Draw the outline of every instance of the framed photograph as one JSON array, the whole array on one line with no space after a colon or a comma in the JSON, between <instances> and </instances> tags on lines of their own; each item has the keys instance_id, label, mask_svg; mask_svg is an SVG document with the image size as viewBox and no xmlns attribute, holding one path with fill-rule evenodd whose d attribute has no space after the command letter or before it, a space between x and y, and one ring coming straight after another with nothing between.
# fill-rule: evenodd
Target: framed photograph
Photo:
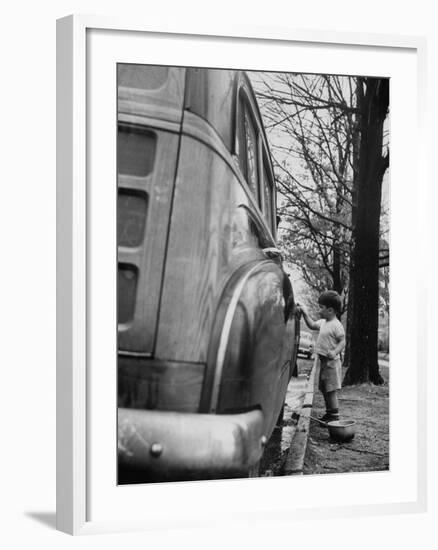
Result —
<instances>
[{"instance_id":1,"label":"framed photograph","mask_svg":"<svg viewBox=\"0 0 438 550\"><path fill-rule=\"evenodd\" d=\"M70 15L57 25L57 527L72 534L209 525L267 520L420 511L426 508L426 363L420 316L427 293L419 269L424 258L425 148L423 132L425 43L421 38L242 28L234 30L154 28L136 22Z\"/></svg>"}]
</instances>

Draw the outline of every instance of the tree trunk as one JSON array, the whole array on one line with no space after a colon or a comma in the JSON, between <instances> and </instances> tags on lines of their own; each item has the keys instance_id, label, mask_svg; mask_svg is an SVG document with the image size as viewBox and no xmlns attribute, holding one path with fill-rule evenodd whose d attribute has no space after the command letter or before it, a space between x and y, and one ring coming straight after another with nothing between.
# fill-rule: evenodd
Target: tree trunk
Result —
<instances>
[{"instance_id":1,"label":"tree trunk","mask_svg":"<svg viewBox=\"0 0 438 550\"><path fill-rule=\"evenodd\" d=\"M366 89L360 107L361 115L361 138L360 143L356 217L353 232L352 269L350 279L349 306L353 313L350 317L349 338L349 365L344 381L344 385L371 382L375 384L383 383L378 364L378 310L379 288L379 239L382 179L387 165L387 157L382 157L383 137L383 123L387 114L389 98L389 81L385 79L370 79L364 79Z\"/></svg>"},{"instance_id":2,"label":"tree trunk","mask_svg":"<svg viewBox=\"0 0 438 550\"><path fill-rule=\"evenodd\" d=\"M341 279L341 253L338 245L334 243L333 250L333 290L341 294L343 290L343 287Z\"/></svg>"}]
</instances>

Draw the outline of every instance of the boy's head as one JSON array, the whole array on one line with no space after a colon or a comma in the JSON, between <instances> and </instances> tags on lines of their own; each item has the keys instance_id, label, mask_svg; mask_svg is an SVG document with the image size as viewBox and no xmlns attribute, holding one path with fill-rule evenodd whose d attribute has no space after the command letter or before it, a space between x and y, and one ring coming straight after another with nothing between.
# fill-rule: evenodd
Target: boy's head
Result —
<instances>
[{"instance_id":1,"label":"boy's head","mask_svg":"<svg viewBox=\"0 0 438 550\"><path fill-rule=\"evenodd\" d=\"M340 315L342 307L342 300L339 294L335 291L324 291L319 297L318 302L321 307L321 312L322 317L331 317L335 315Z\"/></svg>"}]
</instances>

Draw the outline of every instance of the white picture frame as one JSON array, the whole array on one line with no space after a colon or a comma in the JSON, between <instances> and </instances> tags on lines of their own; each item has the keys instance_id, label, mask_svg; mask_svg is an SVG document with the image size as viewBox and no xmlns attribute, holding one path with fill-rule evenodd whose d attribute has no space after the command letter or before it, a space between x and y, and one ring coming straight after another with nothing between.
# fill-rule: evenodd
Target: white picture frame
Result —
<instances>
[{"instance_id":1,"label":"white picture frame","mask_svg":"<svg viewBox=\"0 0 438 550\"><path fill-rule=\"evenodd\" d=\"M103 414L115 399L115 377L96 393L96 377L102 373L103 355L114 356L114 344L105 344L112 324L102 323L102 337L96 332L98 303L94 303L96 290L93 256L97 244L101 243L108 267L116 239L104 242L95 221L97 209L93 188L94 152L89 133L98 124L90 124L93 73L97 66L93 54L112 56L110 44L123 46L122 61L133 60L134 49L123 37L156 39L174 46L149 55L149 63L194 65L200 54L194 44L212 44L212 51L221 50L214 60L204 52L210 66L229 66L233 47L240 46L239 51L256 47L261 56L248 68L314 72L319 62L311 48L326 48L351 58L351 53L367 52L376 64L387 55L386 61L377 71L380 76L391 76L391 63L398 64L398 76L405 69L411 104L405 109L419 146L412 149L406 166L400 166L404 146L400 142L400 157L391 153L392 175L406 171L414 180L411 198L416 205L413 236L421 244L416 249L419 266L424 253L425 222L420 215L425 199L424 123L425 111L425 39L415 37L301 31L290 29L235 27L231 30L208 28L151 27L138 21L89 16L70 16L57 22L57 439L57 529L75 534L171 527L215 525L220 521L246 522L290 518L301 518L422 511L426 509L426 357L418 322L415 334L399 357L406 370L413 361L414 414L405 427L413 431L417 443L410 457L404 457L406 492L401 499L394 487L400 484L403 461L386 475L394 478L380 498L369 496L348 499L348 489L340 501L329 507L322 498L316 508L302 500L292 504L290 498L274 506L275 495L294 484L294 492L306 491L304 483L331 491L334 477L208 482L117 488L125 512L116 513L116 506L90 514L90 510L119 496L104 488L115 469L116 439L115 414L106 418ZM397 317L403 305L399 299L404 284L413 277L417 285L412 299L417 318L427 302L425 283L418 267L405 268L399 288L394 288L393 318ZM391 392L391 419L397 414L408 386L402 380ZM141 514L130 515L125 502L134 502L133 491L142 494L153 506L145 506ZM300 49L304 61L285 67L285 55L271 55L292 47ZM241 500L239 510L227 509L227 496L237 488ZM391 330L392 342L406 342L408 334L397 326ZM104 227L114 227L115 210L110 206L103 221ZM217 505L203 514L202 502L212 495ZM401 220L398 216L394 224L397 239L405 239ZM405 199L394 193L394 208L401 213ZM402 267L402 254L395 251L392 270ZM110 109L117 90L108 88L106 109ZM96 482L96 460L108 475ZM115 291L115 272L102 292ZM267 497L257 504L249 505L262 491ZM368 474L357 486L369 485L373 474ZM397 443L397 426L391 425L391 433ZM107 453L112 437L114 444L114 454ZM102 445L93 435L102 431ZM360 72L361 61L357 59L355 74ZM397 449L392 445L391 452L397 462ZM403 54L410 61L401 68ZM106 400L102 407L95 405L101 399ZM392 129L402 127L393 120ZM107 174L111 174L112 165L110 160ZM108 369L109 379L115 373ZM114 56L105 61L114 63Z\"/></svg>"}]
</instances>

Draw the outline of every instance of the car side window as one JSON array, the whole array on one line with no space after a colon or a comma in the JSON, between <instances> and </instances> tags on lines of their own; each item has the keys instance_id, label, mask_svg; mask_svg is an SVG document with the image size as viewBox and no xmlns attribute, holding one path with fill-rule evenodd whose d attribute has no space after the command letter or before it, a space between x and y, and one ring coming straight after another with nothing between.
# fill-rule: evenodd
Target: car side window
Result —
<instances>
[{"instance_id":1,"label":"car side window","mask_svg":"<svg viewBox=\"0 0 438 550\"><path fill-rule=\"evenodd\" d=\"M249 102L245 97L244 91L239 93L238 114L237 141L237 151L240 167L244 177L263 214L270 229L274 231L273 215L274 207L274 194L273 185L266 154L264 147L260 129L252 112Z\"/></svg>"},{"instance_id":2,"label":"car side window","mask_svg":"<svg viewBox=\"0 0 438 550\"><path fill-rule=\"evenodd\" d=\"M265 216L271 229L273 228L273 186L271 181L268 175L268 171L265 162L263 162L262 175L263 173L262 182L262 189L263 205L262 209Z\"/></svg>"},{"instance_id":3,"label":"car side window","mask_svg":"<svg viewBox=\"0 0 438 550\"><path fill-rule=\"evenodd\" d=\"M259 199L258 186L258 160L257 133L247 108L245 110L245 126L247 157L247 180L251 190L256 198Z\"/></svg>"},{"instance_id":4,"label":"car side window","mask_svg":"<svg viewBox=\"0 0 438 550\"><path fill-rule=\"evenodd\" d=\"M241 169L251 191L259 204L259 198L258 158L258 135L257 126L254 121L247 103L241 93L239 99L238 139L238 152Z\"/></svg>"}]
</instances>

